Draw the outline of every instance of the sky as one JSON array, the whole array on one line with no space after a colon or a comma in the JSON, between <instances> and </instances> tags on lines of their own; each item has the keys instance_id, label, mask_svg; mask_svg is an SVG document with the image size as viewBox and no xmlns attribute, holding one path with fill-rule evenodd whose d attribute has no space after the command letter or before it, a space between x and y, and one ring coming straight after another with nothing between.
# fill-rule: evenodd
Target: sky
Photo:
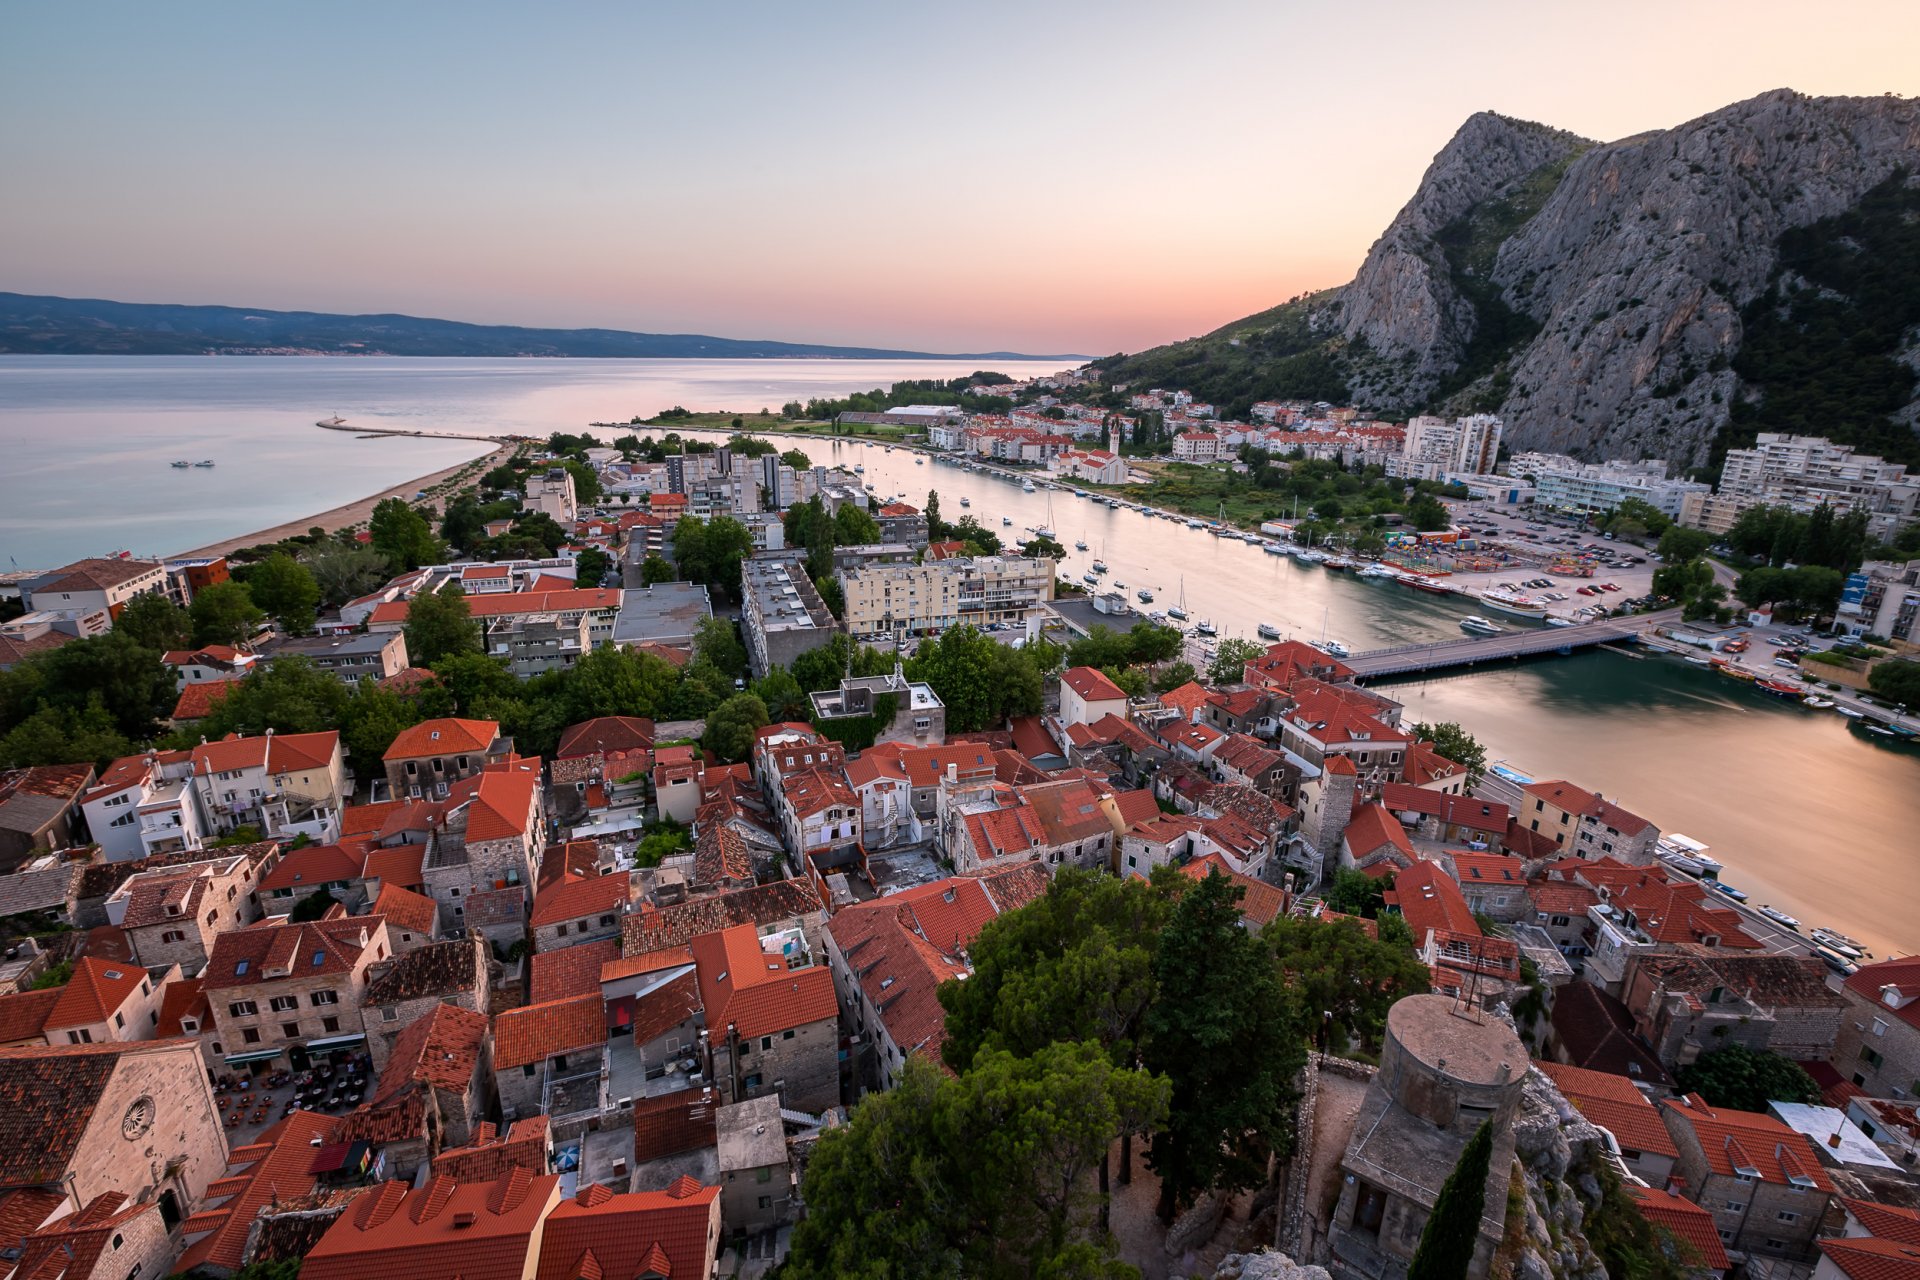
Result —
<instances>
[{"instance_id":1,"label":"sky","mask_svg":"<svg viewBox=\"0 0 1920 1280\"><path fill-rule=\"evenodd\" d=\"M1483 108L1609 140L1671 125L1778 86L1819 94L1920 94L1920 3L1850 0L1844 14L1802 1L1431 2L1422 0L1135 3L539 3L113 4L0 5L0 289L135 301L425 315L483 323L611 327L929 350L1104 354L1188 337L1308 291L1345 282L1461 120Z\"/></svg>"}]
</instances>

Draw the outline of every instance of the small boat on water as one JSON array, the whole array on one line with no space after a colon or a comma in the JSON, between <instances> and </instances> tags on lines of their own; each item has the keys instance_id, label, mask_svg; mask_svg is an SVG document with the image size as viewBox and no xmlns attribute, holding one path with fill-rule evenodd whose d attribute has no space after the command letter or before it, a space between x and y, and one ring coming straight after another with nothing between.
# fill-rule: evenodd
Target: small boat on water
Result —
<instances>
[{"instance_id":1,"label":"small boat on water","mask_svg":"<svg viewBox=\"0 0 1920 1280\"><path fill-rule=\"evenodd\" d=\"M1749 896L1743 891L1722 881L1714 880L1707 882L1712 888L1737 901L1745 902Z\"/></svg>"},{"instance_id":2,"label":"small boat on water","mask_svg":"<svg viewBox=\"0 0 1920 1280\"><path fill-rule=\"evenodd\" d=\"M1756 680L1756 687L1765 692L1775 696L1786 698L1801 698L1805 692L1801 686L1769 677Z\"/></svg>"},{"instance_id":3,"label":"small boat on water","mask_svg":"<svg viewBox=\"0 0 1920 1280\"><path fill-rule=\"evenodd\" d=\"M1149 620L1157 624L1163 625L1167 623L1168 619L1165 613L1158 611L1149 612Z\"/></svg>"},{"instance_id":4,"label":"small boat on water","mask_svg":"<svg viewBox=\"0 0 1920 1280\"><path fill-rule=\"evenodd\" d=\"M1003 516L1001 522L1003 527L1010 527L1012 524L1011 518Z\"/></svg>"},{"instance_id":5,"label":"small boat on water","mask_svg":"<svg viewBox=\"0 0 1920 1280\"><path fill-rule=\"evenodd\" d=\"M1281 544L1274 542L1268 541L1262 543L1263 551L1269 555L1283 556L1287 554L1287 549Z\"/></svg>"},{"instance_id":6,"label":"small boat on water","mask_svg":"<svg viewBox=\"0 0 1920 1280\"><path fill-rule=\"evenodd\" d=\"M1398 572L1389 566L1375 561L1363 567L1358 571L1358 577L1373 579L1391 579L1399 576Z\"/></svg>"},{"instance_id":7,"label":"small boat on water","mask_svg":"<svg viewBox=\"0 0 1920 1280\"><path fill-rule=\"evenodd\" d=\"M1074 546L1077 551L1084 551L1088 550L1088 544L1082 539L1075 542Z\"/></svg>"},{"instance_id":8,"label":"small boat on water","mask_svg":"<svg viewBox=\"0 0 1920 1280\"><path fill-rule=\"evenodd\" d=\"M188 468L192 465L189 461L183 460L175 460L170 465L176 469L184 469Z\"/></svg>"},{"instance_id":9,"label":"small boat on water","mask_svg":"<svg viewBox=\"0 0 1920 1280\"><path fill-rule=\"evenodd\" d=\"M1027 479L1022 481L1022 491L1029 493L1035 492L1035 486L1031 479Z\"/></svg>"},{"instance_id":10,"label":"small boat on water","mask_svg":"<svg viewBox=\"0 0 1920 1280\"><path fill-rule=\"evenodd\" d=\"M1803 698L1803 704L1813 709L1831 709L1836 705L1833 700L1815 695L1808 695Z\"/></svg>"},{"instance_id":11,"label":"small boat on water","mask_svg":"<svg viewBox=\"0 0 1920 1280\"><path fill-rule=\"evenodd\" d=\"M1090 572L1082 574L1082 580L1089 585L1098 585L1099 581L1098 575Z\"/></svg>"},{"instance_id":12,"label":"small boat on water","mask_svg":"<svg viewBox=\"0 0 1920 1280\"><path fill-rule=\"evenodd\" d=\"M1837 709L1841 715L1853 720L1859 720L1864 718L1865 713L1857 709L1844 706L1837 706Z\"/></svg>"},{"instance_id":13,"label":"small boat on water","mask_svg":"<svg viewBox=\"0 0 1920 1280\"><path fill-rule=\"evenodd\" d=\"M1715 671L1721 675L1744 682L1752 682L1756 680L1757 676L1755 672L1737 664L1715 659L1712 664Z\"/></svg>"},{"instance_id":14,"label":"small boat on water","mask_svg":"<svg viewBox=\"0 0 1920 1280\"><path fill-rule=\"evenodd\" d=\"M1103 574L1108 571L1108 567L1103 560L1096 559L1092 565L1092 570L1097 574Z\"/></svg>"},{"instance_id":15,"label":"small boat on water","mask_svg":"<svg viewBox=\"0 0 1920 1280\"><path fill-rule=\"evenodd\" d=\"M1572 619L1555 615L1546 617L1545 622L1547 626L1557 628L1565 628L1577 625Z\"/></svg>"},{"instance_id":16,"label":"small boat on water","mask_svg":"<svg viewBox=\"0 0 1920 1280\"><path fill-rule=\"evenodd\" d=\"M1871 953L1866 950L1864 945L1837 931L1822 927L1813 929L1809 935L1813 941L1828 949L1854 960L1867 958Z\"/></svg>"},{"instance_id":17,"label":"small boat on water","mask_svg":"<svg viewBox=\"0 0 1920 1280\"><path fill-rule=\"evenodd\" d=\"M971 503L969 498L962 496L959 501L959 505L964 508L970 507Z\"/></svg>"},{"instance_id":18,"label":"small boat on water","mask_svg":"<svg viewBox=\"0 0 1920 1280\"><path fill-rule=\"evenodd\" d=\"M1683 659L1687 664L1702 667L1709 667L1713 665L1712 660L1702 655L1692 654L1687 654Z\"/></svg>"},{"instance_id":19,"label":"small boat on water","mask_svg":"<svg viewBox=\"0 0 1920 1280\"><path fill-rule=\"evenodd\" d=\"M1503 634L1505 628L1483 617L1476 615L1470 615L1460 620L1459 625L1461 629L1474 634L1488 636Z\"/></svg>"},{"instance_id":20,"label":"small boat on water","mask_svg":"<svg viewBox=\"0 0 1920 1280\"><path fill-rule=\"evenodd\" d=\"M318 421L315 425L325 428L332 428L343 427L347 424L344 419L337 415L335 415L329 418Z\"/></svg>"},{"instance_id":21,"label":"small boat on water","mask_svg":"<svg viewBox=\"0 0 1920 1280\"><path fill-rule=\"evenodd\" d=\"M217 464L212 460L204 460L193 463L193 466L197 468L212 468Z\"/></svg>"},{"instance_id":22,"label":"small boat on water","mask_svg":"<svg viewBox=\"0 0 1920 1280\"><path fill-rule=\"evenodd\" d=\"M1329 655L1336 658L1345 658L1350 656L1350 650L1345 644L1337 640L1323 640L1317 647Z\"/></svg>"},{"instance_id":23,"label":"small boat on water","mask_svg":"<svg viewBox=\"0 0 1920 1280\"><path fill-rule=\"evenodd\" d=\"M1188 616L1187 612L1180 606L1176 605L1171 607L1166 611L1168 616L1175 619L1184 621Z\"/></svg>"},{"instance_id":24,"label":"small boat on water","mask_svg":"<svg viewBox=\"0 0 1920 1280\"><path fill-rule=\"evenodd\" d=\"M1352 571L1355 567L1355 561L1343 556L1333 556L1325 559L1324 566L1328 571Z\"/></svg>"},{"instance_id":25,"label":"small boat on water","mask_svg":"<svg viewBox=\"0 0 1920 1280\"><path fill-rule=\"evenodd\" d=\"M1414 573L1409 573L1402 576L1401 581L1414 589L1434 594L1448 595L1455 594L1453 588L1425 575Z\"/></svg>"},{"instance_id":26,"label":"small boat on water","mask_svg":"<svg viewBox=\"0 0 1920 1280\"><path fill-rule=\"evenodd\" d=\"M1217 634L1216 628L1210 620L1202 618L1195 623L1195 632L1202 636L1213 636Z\"/></svg>"},{"instance_id":27,"label":"small boat on water","mask_svg":"<svg viewBox=\"0 0 1920 1280\"><path fill-rule=\"evenodd\" d=\"M1154 599L1152 591L1148 589L1140 589L1137 593L1137 599L1142 603L1152 603Z\"/></svg>"},{"instance_id":28,"label":"small boat on water","mask_svg":"<svg viewBox=\"0 0 1920 1280\"><path fill-rule=\"evenodd\" d=\"M924 465L924 458L915 458L915 465L917 466Z\"/></svg>"},{"instance_id":29,"label":"small boat on water","mask_svg":"<svg viewBox=\"0 0 1920 1280\"><path fill-rule=\"evenodd\" d=\"M1480 594L1477 599L1488 608L1509 615L1538 620L1546 616L1546 607L1520 592L1509 589L1493 588Z\"/></svg>"},{"instance_id":30,"label":"small boat on water","mask_svg":"<svg viewBox=\"0 0 1920 1280\"><path fill-rule=\"evenodd\" d=\"M1763 903L1757 910L1759 914L1778 924L1797 932L1799 928L1799 921L1790 915Z\"/></svg>"},{"instance_id":31,"label":"small boat on water","mask_svg":"<svg viewBox=\"0 0 1920 1280\"><path fill-rule=\"evenodd\" d=\"M1256 628L1257 634L1262 638L1278 641L1283 637L1278 628L1269 623L1261 623Z\"/></svg>"},{"instance_id":32,"label":"small boat on water","mask_svg":"<svg viewBox=\"0 0 1920 1280\"><path fill-rule=\"evenodd\" d=\"M865 469L863 464L856 464L853 469L856 474L864 474Z\"/></svg>"}]
</instances>

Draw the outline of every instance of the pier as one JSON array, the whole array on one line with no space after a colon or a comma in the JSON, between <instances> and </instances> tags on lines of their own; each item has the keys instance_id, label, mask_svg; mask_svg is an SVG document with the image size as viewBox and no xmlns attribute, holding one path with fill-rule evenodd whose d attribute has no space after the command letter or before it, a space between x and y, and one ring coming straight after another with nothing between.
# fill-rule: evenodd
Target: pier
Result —
<instances>
[{"instance_id":1,"label":"pier","mask_svg":"<svg viewBox=\"0 0 1920 1280\"><path fill-rule=\"evenodd\" d=\"M1572 627L1516 630L1494 636L1465 638L1420 645L1410 645L1363 652L1342 660L1360 678L1401 675L1567 651L1633 639L1644 630L1679 620L1679 610L1669 610L1657 613L1594 621Z\"/></svg>"}]
</instances>

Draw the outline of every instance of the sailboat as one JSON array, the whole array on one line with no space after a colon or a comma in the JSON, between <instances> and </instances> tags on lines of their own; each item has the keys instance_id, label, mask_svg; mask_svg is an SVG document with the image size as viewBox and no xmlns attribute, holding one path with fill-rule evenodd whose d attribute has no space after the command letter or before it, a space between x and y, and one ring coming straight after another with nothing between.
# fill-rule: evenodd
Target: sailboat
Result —
<instances>
[{"instance_id":1,"label":"sailboat","mask_svg":"<svg viewBox=\"0 0 1920 1280\"><path fill-rule=\"evenodd\" d=\"M1323 622L1322 635L1316 647L1322 651L1336 658L1344 658L1350 655L1348 647L1338 640L1331 640L1327 638L1328 609L1323 608Z\"/></svg>"},{"instance_id":2,"label":"sailboat","mask_svg":"<svg viewBox=\"0 0 1920 1280\"><path fill-rule=\"evenodd\" d=\"M1167 615L1171 618L1184 621L1188 615L1184 607L1184 576L1182 576L1178 604L1167 609Z\"/></svg>"},{"instance_id":3,"label":"sailboat","mask_svg":"<svg viewBox=\"0 0 1920 1280\"><path fill-rule=\"evenodd\" d=\"M1046 524L1036 527L1033 531L1037 537L1044 538L1051 540L1054 536L1054 531L1052 527L1051 498L1051 493L1048 500L1048 516Z\"/></svg>"}]
</instances>

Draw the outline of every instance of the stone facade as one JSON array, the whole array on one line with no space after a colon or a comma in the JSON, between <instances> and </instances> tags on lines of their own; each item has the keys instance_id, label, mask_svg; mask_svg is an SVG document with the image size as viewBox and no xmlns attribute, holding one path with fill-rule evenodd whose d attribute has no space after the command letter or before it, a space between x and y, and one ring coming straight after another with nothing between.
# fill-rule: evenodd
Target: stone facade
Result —
<instances>
[{"instance_id":1,"label":"stone facade","mask_svg":"<svg viewBox=\"0 0 1920 1280\"><path fill-rule=\"evenodd\" d=\"M172 1198L172 1204L183 1216L199 1204L210 1183L226 1175L227 1145L201 1056L192 1044L170 1042L124 1049L92 1107L83 1135L68 1162L63 1182L83 1204L106 1192L120 1191L132 1200ZM151 1121L143 1131L127 1120L136 1103L151 1104Z\"/></svg>"},{"instance_id":2,"label":"stone facade","mask_svg":"<svg viewBox=\"0 0 1920 1280\"><path fill-rule=\"evenodd\" d=\"M736 1052L721 1030L712 1035L712 1074L724 1101L732 1104L778 1092L784 1107L816 1115L840 1103L838 1018L830 1018L744 1041Z\"/></svg>"},{"instance_id":3,"label":"stone facade","mask_svg":"<svg viewBox=\"0 0 1920 1280\"><path fill-rule=\"evenodd\" d=\"M1842 1077L1861 1087L1870 1096L1912 1100L1920 1097L1920 1029L1903 1020L1882 998L1877 1000L1848 986L1841 990L1847 1004L1837 1030L1831 1061ZM1893 996L1904 1004L1911 998L1897 993Z\"/></svg>"}]
</instances>

